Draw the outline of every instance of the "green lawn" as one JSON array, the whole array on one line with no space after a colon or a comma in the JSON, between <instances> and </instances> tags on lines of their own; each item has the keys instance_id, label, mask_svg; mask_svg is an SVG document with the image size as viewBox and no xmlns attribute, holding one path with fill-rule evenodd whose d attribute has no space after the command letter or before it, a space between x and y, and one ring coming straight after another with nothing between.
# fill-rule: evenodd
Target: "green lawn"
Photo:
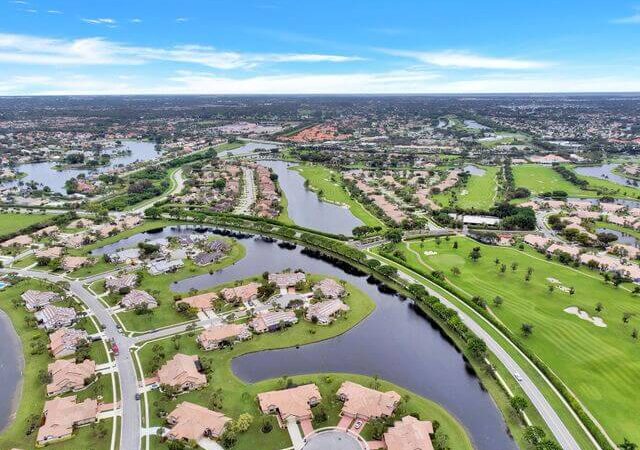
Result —
<instances>
[{"instance_id":1,"label":"green lawn","mask_svg":"<svg viewBox=\"0 0 640 450\"><path fill-rule=\"evenodd\" d=\"M138 314L134 311L120 312L118 316L127 330L132 331L146 331L171 325L186 321L186 318L174 309L174 292L169 288L173 282L194 276L211 272L212 273L230 265L243 258L246 253L245 248L237 241L229 241L232 245L229 255L217 263L201 267L195 264L190 260L185 260L185 266L177 272L153 276L142 270L140 278L139 289L149 292L159 301L159 306L147 314Z\"/></svg>"},{"instance_id":2,"label":"green lawn","mask_svg":"<svg viewBox=\"0 0 640 450\"><path fill-rule=\"evenodd\" d=\"M34 224L41 222L54 216L51 215L41 214L14 213L0 213L0 236L15 232Z\"/></svg>"},{"instance_id":3,"label":"green lawn","mask_svg":"<svg viewBox=\"0 0 640 450\"><path fill-rule=\"evenodd\" d=\"M433 199L442 206L450 206L454 191L456 193L457 201L456 205L461 208L466 209L475 208L481 210L489 210L495 203L497 198L496 189L496 177L499 171L499 167L477 166L486 171L482 176L473 175L469 177L466 186L457 187L433 196Z\"/></svg>"},{"instance_id":4,"label":"green lawn","mask_svg":"<svg viewBox=\"0 0 640 450\"><path fill-rule=\"evenodd\" d=\"M524 343L554 370L616 440L621 442L624 437L640 442L640 434L635 417L640 413L640 405L637 401L634 384L640 375L640 348L631 335L632 330L640 327L640 303L627 290L604 284L598 273L584 268L576 269L546 260L542 255L527 247L523 250L482 245L465 238L454 238L449 241L442 240L439 246L434 240L410 243L410 248L421 256L421 260L402 245L409 266L443 271L449 282L470 295L478 295L487 300L492 312L516 334L520 334L521 325L528 322L534 326L533 336L523 339ZM576 306L592 315L600 315L608 326L601 328L562 311L569 306ZM576 288L573 296L556 288L551 294L547 288L553 282L547 279L558 279L562 286ZM482 257L475 264L468 257L471 247L480 246ZM498 295L505 301L501 307L493 306L492 301ZM623 324L622 317L625 312L633 314L629 324ZM524 279L528 267L533 268L532 279L527 283ZM594 310L599 301L605 307L600 314ZM499 268L502 263L507 265L506 273L501 273ZM519 263L515 273L510 267L513 262ZM424 251L435 251L438 255L426 256ZM457 276L452 273L453 266L462 272ZM458 241L458 250L451 246ZM496 257L501 261L495 265Z\"/></svg>"},{"instance_id":5,"label":"green lawn","mask_svg":"<svg viewBox=\"0 0 640 450\"><path fill-rule=\"evenodd\" d=\"M184 335L179 342L179 349L168 339L146 344L139 352L144 367L148 367L153 356L159 352L164 353L168 359L178 352L189 354L197 354L204 359L209 359L214 370L209 376L209 385L202 390L183 395L167 404L169 411L177 403L185 400L208 406L210 395L218 389L222 390L222 411L233 419L246 411L254 417L254 422L248 431L240 436L234 450L251 450L256 449L273 450L289 447L291 443L287 433L277 427L274 417L262 415L255 400L258 393L283 387L282 379L273 379L250 385L245 384L234 375L231 369L231 359L246 353L306 344L334 337L349 330L373 311L375 304L370 298L353 286L347 285L349 295L345 300L351 308L347 315L328 326L314 325L303 320L291 327L282 331L255 336L249 341L236 344L233 348L207 352L198 349L194 336ZM399 387L379 380L381 390L395 389L402 394L410 394L410 399L406 407L407 412L418 412L423 419L440 421L443 432L449 435L449 443L452 449L472 449L470 441L461 425L437 404L410 393ZM340 405L334 395L342 381L348 379L369 386L374 380L364 376L341 374L317 374L291 377L292 382L298 384L316 382L323 396L322 406L329 417L326 423L315 425L319 427L337 424ZM163 421L157 414L157 407L167 401L161 393L153 391L149 394L151 407L150 419L153 426L163 425ZM270 433L262 433L260 429L265 420L271 421L274 426ZM154 448L165 448L153 437Z\"/></svg>"},{"instance_id":6,"label":"green lawn","mask_svg":"<svg viewBox=\"0 0 640 450\"><path fill-rule=\"evenodd\" d=\"M38 379L38 375L41 370L45 370L48 364L53 361L45 347L49 341L44 331L27 325L24 318L30 315L22 306L14 307L11 300L19 296L28 289L48 290L51 286L39 280L29 279L0 291L0 307L9 317L20 338L26 363L24 367L20 401L14 422L0 434L0 448L6 449L13 448L35 448L35 441L37 430L29 435L25 434L27 418L33 414L41 415L46 398L46 393L42 382ZM80 428L70 440L50 445L53 450L69 450L81 448L104 450L110 448L111 424L111 419L101 423L100 427L106 428L108 438L101 438L95 433L96 428L91 426ZM93 343L91 351L92 356L96 357L98 363L106 361L105 350L93 347L101 343ZM44 351L32 354L32 345L38 343L45 345ZM107 399L112 398L110 381L108 386L103 387L102 391ZM82 398L86 398L90 390L77 393Z\"/></svg>"},{"instance_id":7,"label":"green lawn","mask_svg":"<svg viewBox=\"0 0 640 450\"><path fill-rule=\"evenodd\" d=\"M319 165L301 165L293 168L292 170L297 170L305 179L309 181L310 187L317 192L322 191L322 199L328 201L348 206L352 214L360 220L366 225L371 227L380 226L385 227L382 222L358 202L353 199L342 185L342 179L340 174L335 171Z\"/></svg>"},{"instance_id":8,"label":"green lawn","mask_svg":"<svg viewBox=\"0 0 640 450\"><path fill-rule=\"evenodd\" d=\"M583 190L567 181L550 166L546 166L534 164L513 165L514 182L516 187L524 187L530 190L534 194L539 194L543 192L558 190L565 191L570 197L592 197L596 194L592 192Z\"/></svg>"}]
</instances>

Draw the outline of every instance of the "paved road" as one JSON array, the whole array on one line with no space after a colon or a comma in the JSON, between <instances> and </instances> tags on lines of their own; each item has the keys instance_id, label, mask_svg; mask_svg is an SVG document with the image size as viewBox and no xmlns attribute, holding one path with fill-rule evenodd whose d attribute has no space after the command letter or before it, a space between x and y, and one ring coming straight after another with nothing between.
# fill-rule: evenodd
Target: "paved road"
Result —
<instances>
[{"instance_id":1,"label":"paved road","mask_svg":"<svg viewBox=\"0 0 640 450\"><path fill-rule=\"evenodd\" d=\"M242 168L244 180L243 189L243 195L234 211L235 214L240 214L249 215L253 206L256 201L256 192L254 176L254 170L250 168L244 167Z\"/></svg>"},{"instance_id":2,"label":"paved road","mask_svg":"<svg viewBox=\"0 0 640 450\"><path fill-rule=\"evenodd\" d=\"M183 169L180 168L172 174L172 178L175 184L173 188L166 193L159 197L154 198L145 202L141 206L131 211L126 212L128 213L142 213L151 207L157 202L165 199L172 195L181 192L184 187Z\"/></svg>"},{"instance_id":3,"label":"paved road","mask_svg":"<svg viewBox=\"0 0 640 450\"><path fill-rule=\"evenodd\" d=\"M128 349L134 344L134 340L119 333L114 320L107 309L100 300L83 286L81 281L70 281L64 277L46 272L9 269L0 269L0 273L18 272L20 276L42 279L52 282L69 282L69 290L81 300L94 314L97 319L104 327L103 333L106 339L113 338L120 350L119 355L114 357L118 370L120 383L122 418L122 424L119 448L125 450L139 449L140 444L141 414L139 401L134 400L137 392L137 379L133 360Z\"/></svg>"},{"instance_id":4,"label":"paved road","mask_svg":"<svg viewBox=\"0 0 640 450\"><path fill-rule=\"evenodd\" d=\"M548 426L555 438L564 450L580 450L580 446L571 434L556 412L535 384L518 364L489 333L464 311L436 291L430 290L430 294L435 296L446 306L456 311L465 325L486 343L490 351L497 357L510 373L518 373L522 378L520 385L529 398L532 404L538 411ZM409 270L405 270L410 277L426 287L433 287L432 283ZM370 253L371 256L381 259L388 263L394 264L382 256Z\"/></svg>"}]
</instances>

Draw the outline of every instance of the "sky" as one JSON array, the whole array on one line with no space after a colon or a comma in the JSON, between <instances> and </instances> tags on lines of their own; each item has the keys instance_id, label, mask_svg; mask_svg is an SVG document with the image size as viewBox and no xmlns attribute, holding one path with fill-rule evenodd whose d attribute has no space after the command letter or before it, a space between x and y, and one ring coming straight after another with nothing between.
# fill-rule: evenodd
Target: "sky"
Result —
<instances>
[{"instance_id":1,"label":"sky","mask_svg":"<svg viewBox=\"0 0 640 450\"><path fill-rule=\"evenodd\" d=\"M640 92L640 3L612 0L499 1L495 0L179 0L0 0L0 95L259 94L326 94L596 92Z\"/></svg>"}]
</instances>

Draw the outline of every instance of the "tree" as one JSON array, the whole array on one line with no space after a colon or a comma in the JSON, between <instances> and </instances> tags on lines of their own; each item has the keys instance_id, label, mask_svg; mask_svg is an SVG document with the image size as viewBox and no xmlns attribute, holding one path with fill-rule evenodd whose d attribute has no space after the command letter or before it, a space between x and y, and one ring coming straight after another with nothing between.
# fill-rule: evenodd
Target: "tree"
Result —
<instances>
[{"instance_id":1,"label":"tree","mask_svg":"<svg viewBox=\"0 0 640 450\"><path fill-rule=\"evenodd\" d=\"M622 320L624 324L625 324L629 323L630 319L632 316L632 314L628 312L624 312L623 315Z\"/></svg>"},{"instance_id":2,"label":"tree","mask_svg":"<svg viewBox=\"0 0 640 450\"><path fill-rule=\"evenodd\" d=\"M570 287L569 290L570 297L571 295L572 297L575 293L575 289L574 287Z\"/></svg>"},{"instance_id":3,"label":"tree","mask_svg":"<svg viewBox=\"0 0 640 450\"><path fill-rule=\"evenodd\" d=\"M453 249L457 249L458 247L458 242L456 241L454 241L453 246L452 245Z\"/></svg>"},{"instance_id":4,"label":"tree","mask_svg":"<svg viewBox=\"0 0 640 450\"><path fill-rule=\"evenodd\" d=\"M469 256L472 260L473 262L477 262L477 260L481 258L481 248L479 247L474 247L470 253Z\"/></svg>"},{"instance_id":5,"label":"tree","mask_svg":"<svg viewBox=\"0 0 640 450\"><path fill-rule=\"evenodd\" d=\"M392 228L385 233L385 238L394 243L400 243L402 240L402 232L400 229L396 228Z\"/></svg>"},{"instance_id":6,"label":"tree","mask_svg":"<svg viewBox=\"0 0 640 450\"><path fill-rule=\"evenodd\" d=\"M500 268L500 272L503 274L505 273L507 268L506 264L501 264Z\"/></svg>"},{"instance_id":7,"label":"tree","mask_svg":"<svg viewBox=\"0 0 640 450\"><path fill-rule=\"evenodd\" d=\"M397 269L394 267L386 265L381 265L378 269L379 273L380 273L384 276L391 278L397 275Z\"/></svg>"},{"instance_id":8,"label":"tree","mask_svg":"<svg viewBox=\"0 0 640 450\"><path fill-rule=\"evenodd\" d=\"M511 268L513 272L517 271L518 267L519 266L517 262L512 262L511 267Z\"/></svg>"},{"instance_id":9,"label":"tree","mask_svg":"<svg viewBox=\"0 0 640 450\"><path fill-rule=\"evenodd\" d=\"M547 439L541 442L536 445L536 450L562 450L561 446L555 442Z\"/></svg>"},{"instance_id":10,"label":"tree","mask_svg":"<svg viewBox=\"0 0 640 450\"><path fill-rule=\"evenodd\" d=\"M478 359L485 359L487 352L487 348L486 343L481 339L476 337L472 337L468 340L467 347L469 351L470 351L472 355Z\"/></svg>"},{"instance_id":11,"label":"tree","mask_svg":"<svg viewBox=\"0 0 640 450\"><path fill-rule=\"evenodd\" d=\"M232 424L232 429L237 433L243 433L247 431L250 427L253 421L253 416L248 413L242 413Z\"/></svg>"},{"instance_id":12,"label":"tree","mask_svg":"<svg viewBox=\"0 0 640 450\"><path fill-rule=\"evenodd\" d=\"M500 296L496 296L493 300L493 303L495 307L499 307L503 304L504 300Z\"/></svg>"},{"instance_id":13,"label":"tree","mask_svg":"<svg viewBox=\"0 0 640 450\"><path fill-rule=\"evenodd\" d=\"M626 438L624 438L624 442L620 444L618 444L619 449L622 450L636 450L638 449L638 445L630 441Z\"/></svg>"},{"instance_id":14,"label":"tree","mask_svg":"<svg viewBox=\"0 0 640 450\"><path fill-rule=\"evenodd\" d=\"M595 307L595 311L599 313L605 308L601 302L598 302Z\"/></svg>"},{"instance_id":15,"label":"tree","mask_svg":"<svg viewBox=\"0 0 640 450\"><path fill-rule=\"evenodd\" d=\"M548 291L551 295L554 292L555 288L556 287L552 284L549 284L548 287Z\"/></svg>"},{"instance_id":16,"label":"tree","mask_svg":"<svg viewBox=\"0 0 640 450\"><path fill-rule=\"evenodd\" d=\"M546 434L542 428L538 426L533 425L527 427L524 431L523 436L524 440L530 444L534 445L540 442L545 438Z\"/></svg>"},{"instance_id":17,"label":"tree","mask_svg":"<svg viewBox=\"0 0 640 450\"><path fill-rule=\"evenodd\" d=\"M631 335L632 339L637 340L638 340L638 331L635 327L632 331Z\"/></svg>"},{"instance_id":18,"label":"tree","mask_svg":"<svg viewBox=\"0 0 640 450\"><path fill-rule=\"evenodd\" d=\"M527 337L531 335L533 331L534 326L531 324L527 323L523 323L521 327L521 331L523 335L523 336Z\"/></svg>"},{"instance_id":19,"label":"tree","mask_svg":"<svg viewBox=\"0 0 640 450\"><path fill-rule=\"evenodd\" d=\"M452 272L455 276L459 276L461 274L461 270L457 266L453 266L451 270Z\"/></svg>"},{"instance_id":20,"label":"tree","mask_svg":"<svg viewBox=\"0 0 640 450\"><path fill-rule=\"evenodd\" d=\"M527 399L521 396L516 395L510 399L510 404L513 409L517 412L519 412L523 410L528 407L528 403Z\"/></svg>"}]
</instances>

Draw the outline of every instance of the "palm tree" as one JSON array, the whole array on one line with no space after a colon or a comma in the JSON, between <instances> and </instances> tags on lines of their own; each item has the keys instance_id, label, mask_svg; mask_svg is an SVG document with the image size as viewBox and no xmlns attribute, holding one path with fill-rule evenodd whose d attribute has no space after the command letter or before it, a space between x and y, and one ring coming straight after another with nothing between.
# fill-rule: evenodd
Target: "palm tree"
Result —
<instances>
[{"instance_id":1,"label":"palm tree","mask_svg":"<svg viewBox=\"0 0 640 450\"><path fill-rule=\"evenodd\" d=\"M638 445L629 441L627 438L624 438L624 442L620 444L618 444L619 449L622 450L636 450L638 449Z\"/></svg>"},{"instance_id":2,"label":"palm tree","mask_svg":"<svg viewBox=\"0 0 640 450\"><path fill-rule=\"evenodd\" d=\"M530 336L532 334L534 326L531 324L527 323L523 323L521 327L522 334L526 337Z\"/></svg>"}]
</instances>

